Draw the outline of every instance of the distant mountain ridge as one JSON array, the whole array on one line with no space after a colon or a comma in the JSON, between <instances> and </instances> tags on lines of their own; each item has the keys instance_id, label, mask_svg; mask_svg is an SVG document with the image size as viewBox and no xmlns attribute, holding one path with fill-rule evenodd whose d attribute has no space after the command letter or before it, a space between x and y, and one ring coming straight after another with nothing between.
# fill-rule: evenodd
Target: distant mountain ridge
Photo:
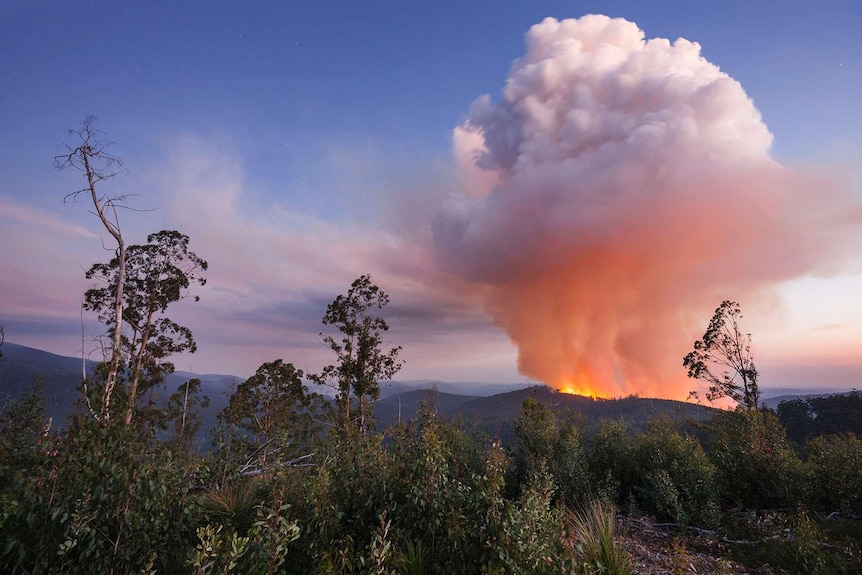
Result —
<instances>
[{"instance_id":1,"label":"distant mountain ridge","mask_svg":"<svg viewBox=\"0 0 862 575\"><path fill-rule=\"evenodd\" d=\"M715 408L673 400L632 397L613 399L600 399L563 393L543 385L536 385L530 387L484 397L468 396L439 392L434 393L436 413L448 419L460 419L467 423L471 423L493 436L506 441L513 435L513 422L520 412L522 403L528 398L532 398L558 412L568 411L582 416L588 429L593 429L604 420L623 419L634 428L643 429L651 419L663 415L679 421L701 421L711 418ZM374 414L380 428L390 425L398 421L406 422L417 415L420 403L429 401L431 393L427 390L415 390L389 396L375 403Z\"/></svg>"},{"instance_id":2,"label":"distant mountain ridge","mask_svg":"<svg viewBox=\"0 0 862 575\"><path fill-rule=\"evenodd\" d=\"M73 411L78 395L78 390L85 368L89 378L93 376L95 367L99 362L86 360L83 367L81 358L63 356L6 341L2 346L3 357L0 361L0 407L8 399L18 399L38 382L42 387L47 416L52 417L56 424L61 425ZM213 407L227 405L228 392L232 383L242 380L233 376L225 375L198 375L185 372L176 372L168 377L160 393L172 393L176 387L191 377L202 379L202 393L211 397Z\"/></svg>"},{"instance_id":3,"label":"distant mountain ridge","mask_svg":"<svg viewBox=\"0 0 862 575\"><path fill-rule=\"evenodd\" d=\"M381 382L381 398L375 403L374 412L379 430L398 421L408 421L417 415L420 402L427 401L430 389L436 389L436 410L442 416L476 423L489 433L505 436L511 434L511 425L525 399L531 397L555 410L569 410L582 414L590 425L605 419L625 418L633 426L643 426L650 418L664 414L676 419L699 420L709 417L713 408L672 400L631 397L615 399L598 399L562 393L545 386L527 383L515 384L493 384L474 382L451 382L439 380ZM41 381L47 414L60 426L73 411L82 374L81 359L54 354L6 341L2 348L4 357L0 362L0 407L10 398L17 399L33 386L35 380ZM213 374L202 375L179 370L168 377L165 385L150 394L156 401L169 395L182 383L193 377L201 380L201 394L210 397L210 406L201 413L205 430L214 426L219 412L226 406L235 387L245 379L233 375ZM787 388L763 391L767 405L774 408L781 400L823 395L825 389L796 390L796 395L787 394ZM88 374L92 375L96 362L88 360L85 365ZM315 386L309 385L310 391L322 391Z\"/></svg>"}]
</instances>

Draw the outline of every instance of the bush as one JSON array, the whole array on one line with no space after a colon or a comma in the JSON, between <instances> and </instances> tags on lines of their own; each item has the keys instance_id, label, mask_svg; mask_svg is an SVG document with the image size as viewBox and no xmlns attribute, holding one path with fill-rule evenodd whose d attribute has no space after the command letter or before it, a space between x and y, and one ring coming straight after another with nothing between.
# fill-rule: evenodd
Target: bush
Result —
<instances>
[{"instance_id":1,"label":"bush","mask_svg":"<svg viewBox=\"0 0 862 575\"><path fill-rule=\"evenodd\" d=\"M623 420L607 420L602 422L587 453L588 470L592 478L592 490L595 498L618 502L621 506L627 504L632 498L637 475L631 438L631 433Z\"/></svg>"},{"instance_id":2,"label":"bush","mask_svg":"<svg viewBox=\"0 0 862 575\"><path fill-rule=\"evenodd\" d=\"M805 465L810 482L811 505L827 512L837 511L854 514L862 514L862 440L852 434L840 435L820 436L808 441L804 446L809 456Z\"/></svg>"},{"instance_id":3,"label":"bush","mask_svg":"<svg viewBox=\"0 0 862 575\"><path fill-rule=\"evenodd\" d=\"M543 470L547 470L551 475L557 488L557 494L570 505L587 499L590 485L586 461L580 437L581 423L574 415L566 414L560 417L548 407L532 398L527 398L522 404L520 413L514 422L515 438L507 489L507 495L516 498L529 478Z\"/></svg>"},{"instance_id":4,"label":"bush","mask_svg":"<svg viewBox=\"0 0 862 575\"><path fill-rule=\"evenodd\" d=\"M761 411L719 413L711 427L712 436L707 454L717 469L717 481L722 504L726 507L740 506L749 509L792 509L804 499L805 485L802 465L786 436L784 429L773 413Z\"/></svg>"},{"instance_id":5,"label":"bush","mask_svg":"<svg viewBox=\"0 0 862 575\"><path fill-rule=\"evenodd\" d=\"M639 475L634 491L640 508L663 519L671 520L685 525L692 521L702 525L715 525L718 521L718 513L714 467L710 462L698 441L690 435L683 435L675 430L670 420L663 418L652 421L647 432L634 437L634 457Z\"/></svg>"},{"instance_id":6,"label":"bush","mask_svg":"<svg viewBox=\"0 0 862 575\"><path fill-rule=\"evenodd\" d=\"M78 573L137 572L179 572L185 561L185 556L193 540L196 502L184 480L186 469L167 454L147 448L146 439L138 436L136 430L117 424L100 426L90 420L77 420L58 444L58 452L29 476L18 476L13 486L17 507L3 526L3 559L13 572L73 572Z\"/></svg>"},{"instance_id":7,"label":"bush","mask_svg":"<svg viewBox=\"0 0 862 575\"><path fill-rule=\"evenodd\" d=\"M554 490L551 476L544 472L531 478L517 501L506 501L499 507L491 509L488 518L489 539L481 573L519 573L552 574L572 571L576 564L574 550L566 536L564 514L552 505Z\"/></svg>"},{"instance_id":8,"label":"bush","mask_svg":"<svg viewBox=\"0 0 862 575\"><path fill-rule=\"evenodd\" d=\"M318 467L308 469L287 469L282 480L284 487L284 502L290 505L301 529L300 537L289 546L292 568L297 573L319 572L323 564L329 565L329 572L337 572L337 566L353 565L372 543L381 512L387 510L395 484L395 462L384 446L382 436L376 435L367 437L357 434L334 437L325 453L320 454Z\"/></svg>"}]
</instances>

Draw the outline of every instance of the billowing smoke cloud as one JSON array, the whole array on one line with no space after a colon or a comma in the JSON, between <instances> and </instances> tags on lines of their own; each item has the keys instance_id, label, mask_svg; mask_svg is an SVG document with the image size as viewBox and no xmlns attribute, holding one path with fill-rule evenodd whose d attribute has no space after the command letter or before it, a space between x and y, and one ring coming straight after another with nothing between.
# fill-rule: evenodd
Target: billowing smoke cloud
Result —
<instances>
[{"instance_id":1,"label":"billowing smoke cloud","mask_svg":"<svg viewBox=\"0 0 862 575\"><path fill-rule=\"evenodd\" d=\"M684 397L690 387L680 362L722 298L751 301L781 282L834 264L855 225L846 218L846 190L826 176L789 169L769 157L772 136L740 84L701 56L699 44L684 40L646 39L633 22L591 15L571 20L547 19L528 31L526 55L514 63L498 104L485 95L472 104L468 120L454 133L456 161L463 169L463 189L437 216L432 227L439 261L452 273L487 286L486 308L518 347L520 372L564 390L609 396L637 393L653 396Z\"/></svg>"}]
</instances>

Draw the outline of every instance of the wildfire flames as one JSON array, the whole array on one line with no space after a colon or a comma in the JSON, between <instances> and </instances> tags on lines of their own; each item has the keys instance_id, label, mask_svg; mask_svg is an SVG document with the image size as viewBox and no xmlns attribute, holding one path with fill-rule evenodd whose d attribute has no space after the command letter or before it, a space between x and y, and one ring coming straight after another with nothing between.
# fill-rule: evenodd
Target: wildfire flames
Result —
<instances>
[{"instance_id":1,"label":"wildfire flames","mask_svg":"<svg viewBox=\"0 0 862 575\"><path fill-rule=\"evenodd\" d=\"M575 383L564 381L553 386L560 392L573 395L577 395L601 399L608 398L599 389L588 382L581 382Z\"/></svg>"}]
</instances>

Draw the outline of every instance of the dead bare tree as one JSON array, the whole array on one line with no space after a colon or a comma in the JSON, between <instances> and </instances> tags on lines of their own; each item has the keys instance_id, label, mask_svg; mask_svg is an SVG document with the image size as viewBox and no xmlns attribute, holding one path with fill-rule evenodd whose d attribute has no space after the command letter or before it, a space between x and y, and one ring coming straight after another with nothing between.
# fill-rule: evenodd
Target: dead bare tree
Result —
<instances>
[{"instance_id":1,"label":"dead bare tree","mask_svg":"<svg viewBox=\"0 0 862 575\"><path fill-rule=\"evenodd\" d=\"M83 119L80 129L69 129L69 135L77 137L76 146L67 145L67 153L55 156L55 165L58 169L72 168L82 172L86 181L86 186L65 196L64 201L75 200L81 194L89 194L93 207L92 213L98 216L106 230L117 243L115 251L119 264L119 274L114 301L115 317L122 318L126 248L120 228L117 209L122 207L126 195L112 196L100 194L97 190L97 184L114 177L123 171L121 160L105 151L110 143L103 142L97 137L102 133L93 127L96 117L89 115ZM117 380L121 359L121 339L122 321L117 321L114 326L112 338L111 355L100 411L100 420L109 421L111 399Z\"/></svg>"}]
</instances>

